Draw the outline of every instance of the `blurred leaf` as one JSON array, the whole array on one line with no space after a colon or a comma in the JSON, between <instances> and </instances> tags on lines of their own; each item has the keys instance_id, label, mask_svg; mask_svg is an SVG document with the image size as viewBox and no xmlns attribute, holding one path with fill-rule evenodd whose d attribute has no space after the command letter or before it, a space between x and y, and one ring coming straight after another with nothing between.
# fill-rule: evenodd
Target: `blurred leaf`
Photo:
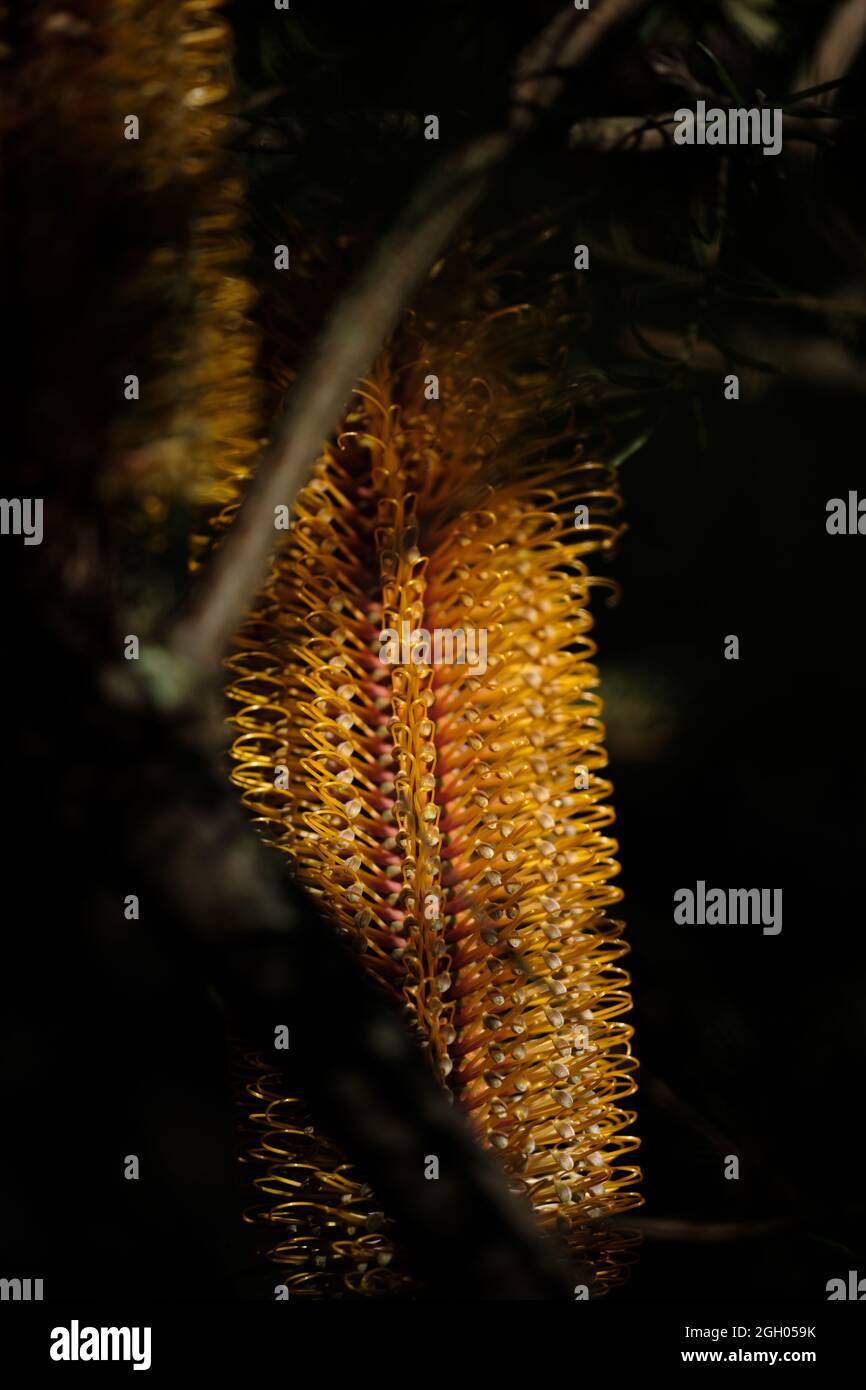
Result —
<instances>
[{"instance_id":1,"label":"blurred leaf","mask_svg":"<svg viewBox=\"0 0 866 1390\"><path fill-rule=\"evenodd\" d=\"M697 99L710 93L706 84L698 80L692 72L684 55L680 49L670 45L653 47L648 56L650 65L655 73L663 80L687 92Z\"/></svg>"},{"instance_id":2,"label":"blurred leaf","mask_svg":"<svg viewBox=\"0 0 866 1390\"><path fill-rule=\"evenodd\" d=\"M707 57L727 93L739 108L744 105L743 98L735 82L722 62L708 46L699 40L696 45Z\"/></svg>"},{"instance_id":3,"label":"blurred leaf","mask_svg":"<svg viewBox=\"0 0 866 1390\"><path fill-rule=\"evenodd\" d=\"M635 438L631 441L611 459L611 467L618 468L642 448L651 438L652 430L647 430Z\"/></svg>"},{"instance_id":4,"label":"blurred leaf","mask_svg":"<svg viewBox=\"0 0 866 1390\"><path fill-rule=\"evenodd\" d=\"M730 350L729 355L732 363L738 366L742 365L758 371L774 375L785 375L784 369L770 362L760 359L753 358L737 350Z\"/></svg>"},{"instance_id":5,"label":"blurred leaf","mask_svg":"<svg viewBox=\"0 0 866 1390\"><path fill-rule=\"evenodd\" d=\"M631 332L641 348L648 356L657 361L670 365L679 365L683 360L682 356L671 356L663 353L652 345L633 321L630 325Z\"/></svg>"},{"instance_id":6,"label":"blurred leaf","mask_svg":"<svg viewBox=\"0 0 866 1390\"><path fill-rule=\"evenodd\" d=\"M711 270L717 263L721 247L727 212L728 162L724 157L719 163L715 183L711 191L698 189L689 202L688 230L693 253L698 264L704 270Z\"/></svg>"},{"instance_id":7,"label":"blurred leaf","mask_svg":"<svg viewBox=\"0 0 866 1390\"><path fill-rule=\"evenodd\" d=\"M743 34L755 47L766 48L773 44L781 34L781 20L775 0L723 0L723 10L729 22Z\"/></svg>"},{"instance_id":8,"label":"blurred leaf","mask_svg":"<svg viewBox=\"0 0 866 1390\"><path fill-rule=\"evenodd\" d=\"M792 103L821 94L827 91L839 89L846 84L847 78L843 77L792 93L773 104L779 104L783 102Z\"/></svg>"},{"instance_id":9,"label":"blurred leaf","mask_svg":"<svg viewBox=\"0 0 866 1390\"><path fill-rule=\"evenodd\" d=\"M720 332L709 325L704 325L703 336L713 344L731 365L748 367L758 371L774 375L784 375L783 369L770 362L760 359L754 358L735 348L726 340Z\"/></svg>"}]
</instances>

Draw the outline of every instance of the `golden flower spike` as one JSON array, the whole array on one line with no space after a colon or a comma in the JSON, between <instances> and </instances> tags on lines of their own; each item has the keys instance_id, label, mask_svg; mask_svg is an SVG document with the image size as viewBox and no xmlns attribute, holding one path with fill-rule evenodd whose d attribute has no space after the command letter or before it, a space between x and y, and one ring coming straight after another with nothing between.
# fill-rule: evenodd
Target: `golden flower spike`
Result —
<instances>
[{"instance_id":1,"label":"golden flower spike","mask_svg":"<svg viewBox=\"0 0 866 1390\"><path fill-rule=\"evenodd\" d=\"M443 1086L448 1087L544 1224L565 1236L596 1297L623 1279L634 1240L606 1223L639 1204L630 1111L620 1107L634 1089L622 923L610 915L620 899L611 807L588 600L594 580L579 556L614 543L620 502L612 469L593 458L558 459L572 432L537 433L565 404L544 373L518 379L512 366L539 335L527 310L495 309L438 329L424 307L407 322L355 395L337 442L327 447L298 499L272 577L230 660L236 782L266 839L292 858L296 875L413 1025ZM272 1252L292 1293L332 1296L403 1291L398 1237L335 1147L309 1124L300 1099L282 1094L279 1078L260 1059L249 1092L260 1137L250 1150L257 1190L272 1200L249 1215L280 1233ZM489 305L496 288L476 270L476 290ZM588 507L592 526L575 530L575 505Z\"/></svg>"},{"instance_id":2,"label":"golden flower spike","mask_svg":"<svg viewBox=\"0 0 866 1390\"><path fill-rule=\"evenodd\" d=\"M30 0L20 36L8 116L16 135L25 251L33 301L55 315L58 304L74 303L86 268L89 289L84 329L76 323L75 349L61 351L64 419L89 468L95 456L108 460L102 486L111 493L142 498L152 519L159 519L170 501L209 505L233 500L258 448L259 394L256 385L257 336L246 318L255 295L238 270L247 249L242 239L244 181L230 168L223 148L229 124L231 35L217 0L80 0L69 6ZM81 395L99 409L77 420L75 369L81 376ZM56 208L68 209L62 237L56 232ZM96 449L98 433L105 430L104 448Z\"/></svg>"}]
</instances>

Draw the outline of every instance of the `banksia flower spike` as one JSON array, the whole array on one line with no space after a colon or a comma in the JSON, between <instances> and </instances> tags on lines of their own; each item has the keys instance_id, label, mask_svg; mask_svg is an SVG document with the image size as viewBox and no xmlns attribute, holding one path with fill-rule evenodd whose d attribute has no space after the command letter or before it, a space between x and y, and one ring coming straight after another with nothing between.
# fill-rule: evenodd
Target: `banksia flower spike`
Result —
<instances>
[{"instance_id":1,"label":"banksia flower spike","mask_svg":"<svg viewBox=\"0 0 866 1390\"><path fill-rule=\"evenodd\" d=\"M231 657L235 780L267 840L291 857L295 873L409 1020L434 1069L545 1225L566 1237L596 1295L622 1279L632 1241L606 1223L639 1203L627 1098L634 1090L622 923L612 915L621 897L612 822L589 605L594 580L581 557L614 544L620 502L612 469L575 444L557 370L543 354L544 325L556 322L558 289L543 316L499 302L496 279L463 255L455 272L438 266L423 301L358 388L337 440L325 449L300 497L270 580ZM259 1061L251 1118L260 1131L251 1151L258 1191L276 1200L255 1212L281 1233L273 1252L292 1290L329 1296L400 1289L399 1240L335 1147L308 1124L301 1105ZM450 324L429 308L434 297L461 306ZM534 374L515 372L531 350L540 364Z\"/></svg>"},{"instance_id":2,"label":"banksia flower spike","mask_svg":"<svg viewBox=\"0 0 866 1390\"><path fill-rule=\"evenodd\" d=\"M248 318L255 294L240 270L248 248L242 238L244 181L230 165L224 148L229 128L231 37L218 0L86 0L62 7L33 0L17 35L17 70L1 122L9 129L30 303L47 324L44 339L57 361L45 363L48 419L64 418L67 436L66 465L90 470L95 456L107 460L99 485L114 496L143 499L153 520L172 502L199 505L231 501L258 447L259 395L256 386L257 337ZM58 207L65 208L63 236L52 221Z\"/></svg>"}]
</instances>

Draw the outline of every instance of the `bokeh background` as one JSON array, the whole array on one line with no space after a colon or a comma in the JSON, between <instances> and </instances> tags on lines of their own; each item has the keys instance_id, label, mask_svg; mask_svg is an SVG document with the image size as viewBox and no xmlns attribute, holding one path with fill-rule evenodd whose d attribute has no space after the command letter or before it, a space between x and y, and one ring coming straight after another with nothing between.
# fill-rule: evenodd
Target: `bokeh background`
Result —
<instances>
[{"instance_id":1,"label":"bokeh background","mask_svg":"<svg viewBox=\"0 0 866 1390\"><path fill-rule=\"evenodd\" d=\"M864 537L826 535L826 502L863 484L866 365L863 338L862 58L853 57L837 109L848 118L831 145L788 160L732 151L720 217L719 155L709 150L640 154L569 151L568 126L584 117L662 112L686 100L669 74L712 85L720 79L700 39L744 92L790 93L828 18L825 4L654 4L571 81L556 116L497 181L472 223L475 236L512 232L542 213L561 228L532 273L568 271L562 249L586 241L593 261L567 351L588 426L608 432L611 449L638 445L620 467L628 531L608 569L623 588L619 605L599 608L597 628L631 947L647 1243L620 1300L824 1298L826 1280L866 1266L859 1135L863 1090L864 666L862 628ZM38 621L50 605L6 549L6 920L3 1079L11 1141L0 1150L4 1268L98 1297L116 1288L167 1298L269 1297L274 1277L256 1257L258 1238L239 1219L246 1200L231 1133L231 1067L221 1004L195 964L148 930L103 931L87 906L136 890L119 876L111 829L91 804L97 856L83 864L63 811L70 780L80 805L101 745L70 750L64 717L91 686L90 652L72 653L59 668ZM434 159L502 118L512 58L558 6L345 6L294 0L290 24L267 5L231 4L242 111L233 138L249 183L250 274L267 297L273 229L286 217L326 238L351 237L337 289ZM700 879L714 886L783 888L784 929L676 927L672 894ZM190 516L178 507L166 520L164 549L143 554L134 533L120 546L118 586L145 610L172 604L184 584ZM137 1153L151 1180L125 1183L116 1153ZM741 374L741 400L723 399L724 371ZM438 148L420 136L428 112L441 118ZM740 660L723 659L726 635L740 637ZM740 1180L724 1179L725 1156L740 1157Z\"/></svg>"}]
</instances>

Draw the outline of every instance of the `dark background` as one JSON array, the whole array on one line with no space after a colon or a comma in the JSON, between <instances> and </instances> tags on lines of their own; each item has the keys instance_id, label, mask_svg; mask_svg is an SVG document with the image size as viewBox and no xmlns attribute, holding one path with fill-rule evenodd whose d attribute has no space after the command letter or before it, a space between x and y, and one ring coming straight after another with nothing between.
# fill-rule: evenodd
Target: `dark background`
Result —
<instances>
[{"instance_id":1,"label":"dark background","mask_svg":"<svg viewBox=\"0 0 866 1390\"><path fill-rule=\"evenodd\" d=\"M742 1241L650 1242L625 1296L821 1297L827 1280L863 1263L863 1214L858 1137L862 1129L863 967L857 889L863 845L861 714L864 701L864 663L856 616L862 584L859 538L825 534L825 501L856 486L857 465L847 462L862 410L848 401L783 385L755 405L727 402L707 390L708 449L703 457L676 421L624 472L630 529L616 568L626 594L621 608L601 621L601 655L632 954L636 1048L641 1061L639 1111L648 1212L707 1222L779 1222L779 1230ZM783 930L773 938L757 928L677 926L672 921L673 892L700 879L717 886L770 886L783 888ZM725 1154L740 1156L740 1180L723 1179ZM740 636L740 661L723 659L723 638Z\"/></svg>"},{"instance_id":2,"label":"dark background","mask_svg":"<svg viewBox=\"0 0 866 1390\"><path fill-rule=\"evenodd\" d=\"M826 535L826 502L862 485L863 395L799 376L744 370L742 400L723 400L720 372L678 372L652 358L627 359L620 335L640 313L675 331L702 314L727 351L737 316L705 286L692 295L609 264L594 269L587 318L569 350L576 375L593 362L640 388L613 412L617 440L648 428L649 441L621 467L628 532L610 569L623 586L622 604L597 616L630 945L648 1240L621 1300L735 1297L824 1299L826 1280L865 1266L860 1145L864 1035L862 927L864 669L860 607L864 538ZM221 1008L197 969L147 925L105 938L88 916L94 900L136 891L119 870L112 829L90 804L99 881L63 806L71 781L77 807L88 806L88 763L99 763L100 743L72 751L63 737L68 712L92 687L89 652L54 660L50 636L31 617L52 603L11 572L7 585L6 737L7 844L3 1075L9 1138L1 1150L4 1272L44 1277L52 1287L104 1296L122 1276L125 1290L170 1298L268 1295L273 1276L254 1260L256 1240L239 1222L245 1198L232 1154L229 1063ZM244 95L276 91L249 111L238 149L251 180L251 239L283 212L331 231L347 226L365 245L383 228L433 158L501 118L510 59L557 6L341 6L296 2L291 29L266 6L232 5ZM691 265L690 201L715 187L712 156L570 156L563 131L579 115L664 110L681 102L649 69L645 50L655 39L630 30L572 82L556 118L497 182L474 224L479 231L507 229L545 205L584 241L610 236L670 264ZM856 256L834 227L862 228L856 129L801 186L771 160L732 158L731 211L722 263L734 278L771 273L795 295L849 285ZM784 91L798 53L814 42L825 6L788 5L777 44L758 56L719 20L720 8L660 6L662 31L694 58L694 14L744 85ZM784 929L675 927L672 894L701 878L710 886L783 888ZM859 322L823 317L821 331L859 351ZM773 321L787 341L815 328L792 307ZM125 1183L117 1154L139 1154L149 1182ZM418 140L419 119L440 115L440 149ZM726 1154L740 1156L740 1180L724 1180ZM726 635L740 637L740 661L723 659Z\"/></svg>"}]
</instances>

